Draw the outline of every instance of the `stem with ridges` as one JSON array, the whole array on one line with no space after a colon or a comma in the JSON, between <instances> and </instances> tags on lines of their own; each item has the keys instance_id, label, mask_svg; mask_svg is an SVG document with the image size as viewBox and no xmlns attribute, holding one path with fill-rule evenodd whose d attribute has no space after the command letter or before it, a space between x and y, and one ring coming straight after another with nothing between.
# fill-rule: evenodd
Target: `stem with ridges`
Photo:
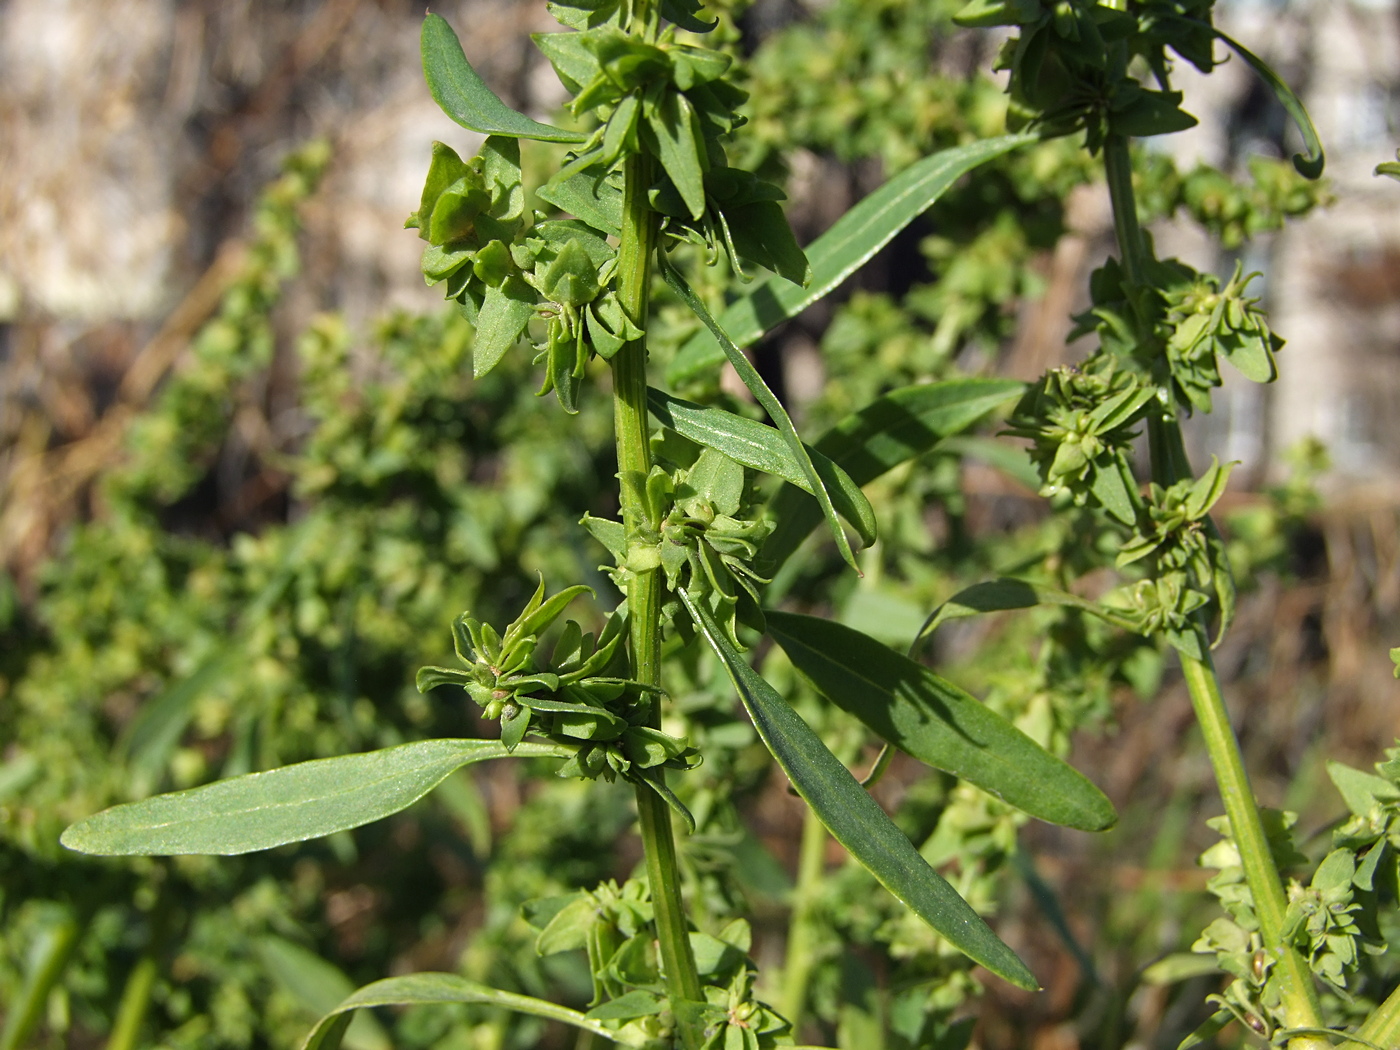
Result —
<instances>
[{"instance_id":1,"label":"stem with ridges","mask_svg":"<svg viewBox=\"0 0 1400 1050\"><path fill-rule=\"evenodd\" d=\"M660 951L669 994L673 1000L703 1001L703 995L690 943L669 805L652 788L637 784L636 799ZM645 327L649 304L651 254L655 246L657 217L648 204L646 193L653 180L652 159L643 153L630 156L624 168L624 213L620 240L617 291L622 308L638 327ZM646 399L646 345L643 337L626 344L612 359L616 443L620 477L645 477L652 467ZM627 591L634 678L648 684L660 684L660 638L661 574L654 570L631 575ZM640 486L623 484L621 497L623 524L629 538L649 526ZM698 1046L700 1035L682 1023L682 1035L688 1047ZM660 728L659 703L654 707L651 725Z\"/></svg>"},{"instance_id":2,"label":"stem with ridges","mask_svg":"<svg viewBox=\"0 0 1400 1050\"><path fill-rule=\"evenodd\" d=\"M1280 875L1269 848L1262 820L1227 713L1209 651L1208 634L1201 624L1197 629L1203 661L1180 652L1183 672L1216 778L1259 921L1264 946L1277 956L1286 1026L1300 1028L1323 1028L1319 999L1309 969L1297 951L1282 942L1287 903ZM1123 135L1108 135L1104 146L1105 168L1125 278L1131 286L1145 283L1149 255L1137 214L1128 141ZM1174 409L1148 416L1153 481L1165 486L1191 475ZM1327 1039L1313 1035L1299 1035L1288 1042L1296 1050L1329 1047Z\"/></svg>"}]
</instances>

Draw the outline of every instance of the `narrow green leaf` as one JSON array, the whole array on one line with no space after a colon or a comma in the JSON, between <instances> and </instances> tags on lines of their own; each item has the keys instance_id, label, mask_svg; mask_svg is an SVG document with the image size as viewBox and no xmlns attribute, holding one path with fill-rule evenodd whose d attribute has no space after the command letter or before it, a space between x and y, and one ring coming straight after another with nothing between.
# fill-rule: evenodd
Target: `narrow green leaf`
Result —
<instances>
[{"instance_id":1,"label":"narrow green leaf","mask_svg":"<svg viewBox=\"0 0 1400 1050\"><path fill-rule=\"evenodd\" d=\"M1090 600L1066 592L1016 579L1002 578L974 585L959 592L933 611L918 634L920 638L930 635L945 621L989 613L1029 608L1044 604L1067 606L1079 609L1122 629L1136 633L1133 623L1118 612Z\"/></svg>"},{"instance_id":2,"label":"narrow green leaf","mask_svg":"<svg viewBox=\"0 0 1400 1050\"><path fill-rule=\"evenodd\" d=\"M746 664L711 616L680 591L681 598L729 674L759 734L796 789L830 833L894 895L958 949L983 966L1017 986L1033 990L1039 987L1030 971L941 876L931 868L906 837L802 719L767 682Z\"/></svg>"},{"instance_id":3,"label":"narrow green leaf","mask_svg":"<svg viewBox=\"0 0 1400 1050\"><path fill-rule=\"evenodd\" d=\"M424 73L431 95L446 115L461 126L481 133L545 141L568 143L583 142L587 136L538 122L510 108L485 84L466 59L457 35L442 16L430 13L425 18L421 36L421 51Z\"/></svg>"},{"instance_id":4,"label":"narrow green leaf","mask_svg":"<svg viewBox=\"0 0 1400 1050\"><path fill-rule=\"evenodd\" d=\"M970 378L907 387L888 393L835 425L813 447L846 471L855 484L863 486L899 464L927 452L947 436L967 428L996 407L1024 393L1025 385L1011 380ZM783 485L770 502L766 510L777 526L765 544L762 553L764 572L771 572L785 562L823 517L820 507L808 494L796 486Z\"/></svg>"},{"instance_id":5,"label":"narrow green leaf","mask_svg":"<svg viewBox=\"0 0 1400 1050\"><path fill-rule=\"evenodd\" d=\"M256 943L257 952L269 974L310 1016L318 1018L330 1011L354 991L354 984L341 970L315 953L284 938L271 935L260 938ZM352 1050L391 1050L392 1044L384 1030L370 1013L355 1016L344 1038L344 1044Z\"/></svg>"},{"instance_id":6,"label":"narrow green leaf","mask_svg":"<svg viewBox=\"0 0 1400 1050\"><path fill-rule=\"evenodd\" d=\"M801 464L793 455L783 435L773 427L712 406L703 406L675 397L655 388L648 388L648 406L658 421L689 440L718 451L744 465L776 476L811 494L812 489ZM857 531L866 546L876 541L876 523L874 513L865 495L845 471L820 452L806 446L811 463L824 483L835 508Z\"/></svg>"},{"instance_id":7,"label":"narrow green leaf","mask_svg":"<svg viewBox=\"0 0 1400 1050\"><path fill-rule=\"evenodd\" d=\"M1011 135L986 140L936 153L905 169L838 219L829 230L805 249L812 275L809 283L802 287L777 277L753 284L747 294L726 308L718 323L739 347L746 346L783 321L789 319L836 288L929 207L963 175L974 168L1017 147L1037 141L1035 135ZM725 357L716 339L701 331L684 346L667 370L668 383L678 384L720 364Z\"/></svg>"},{"instance_id":8,"label":"narrow green leaf","mask_svg":"<svg viewBox=\"0 0 1400 1050\"><path fill-rule=\"evenodd\" d=\"M1261 59L1228 35L1216 29L1214 34L1241 57L1271 89L1282 106L1293 119L1303 139L1308 154L1295 154L1292 159L1295 169L1306 178L1314 180L1320 178L1324 169L1325 157L1320 137L1303 104L1287 83Z\"/></svg>"},{"instance_id":9,"label":"narrow green leaf","mask_svg":"<svg viewBox=\"0 0 1400 1050\"><path fill-rule=\"evenodd\" d=\"M711 331L740 378L772 420L783 437L809 484L808 492L813 494L844 560L859 573L851 547L842 529L824 480L813 464L806 447L799 438L788 414L749 360L715 321L699 298L680 274L666 262L663 255L661 269L669 285Z\"/></svg>"},{"instance_id":10,"label":"narrow green leaf","mask_svg":"<svg viewBox=\"0 0 1400 1050\"><path fill-rule=\"evenodd\" d=\"M1218 1010L1203 1022L1179 1043L1176 1050L1191 1050L1195 1047L1212 1041L1216 1035L1232 1021L1236 1019L1229 1010Z\"/></svg>"},{"instance_id":11,"label":"narrow green leaf","mask_svg":"<svg viewBox=\"0 0 1400 1050\"><path fill-rule=\"evenodd\" d=\"M362 987L343 1001L320 1021L302 1044L302 1050L338 1050L351 1011L362 1008L460 1003L493 1006L571 1025L612 1041L619 1041L621 1033L577 1011L536 998L495 989L452 974L426 972L384 979Z\"/></svg>"},{"instance_id":12,"label":"narrow green leaf","mask_svg":"<svg viewBox=\"0 0 1400 1050\"><path fill-rule=\"evenodd\" d=\"M927 764L948 771L1036 817L1048 822L1088 831L1103 831L1117 820L1112 805L1096 786L1071 766L1049 753L1010 723L958 687L874 639L843 624L814 617L765 610L767 629L796 667L834 704L856 717L884 739Z\"/></svg>"},{"instance_id":13,"label":"narrow green leaf","mask_svg":"<svg viewBox=\"0 0 1400 1050\"><path fill-rule=\"evenodd\" d=\"M367 753L317 760L238 777L107 809L69 826L59 841L70 850L99 855L239 854L318 837L359 826L390 815L410 806L462 765L508 755L500 741L443 739L422 741ZM520 744L514 755L569 757L572 749L543 744Z\"/></svg>"}]
</instances>

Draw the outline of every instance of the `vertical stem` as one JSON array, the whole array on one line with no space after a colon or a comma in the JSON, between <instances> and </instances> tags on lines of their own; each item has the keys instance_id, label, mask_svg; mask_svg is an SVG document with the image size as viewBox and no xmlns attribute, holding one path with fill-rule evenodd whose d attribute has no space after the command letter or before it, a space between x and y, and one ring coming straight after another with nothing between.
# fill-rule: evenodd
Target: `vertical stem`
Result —
<instances>
[{"instance_id":1,"label":"vertical stem","mask_svg":"<svg viewBox=\"0 0 1400 1050\"><path fill-rule=\"evenodd\" d=\"M1109 134L1103 147L1106 176L1113 210L1115 232L1126 277L1130 284L1144 284L1147 258L1146 244L1137 216L1132 179L1131 161L1127 137L1117 134Z\"/></svg>"},{"instance_id":2,"label":"vertical stem","mask_svg":"<svg viewBox=\"0 0 1400 1050\"><path fill-rule=\"evenodd\" d=\"M794 1038L799 1034L807 1000L807 988L816 959L815 931L812 921L820 882L823 872L827 838L825 829L809 807L805 812L801 840L797 883L794 891L793 910L789 926L779 1012L790 1021Z\"/></svg>"},{"instance_id":3,"label":"vertical stem","mask_svg":"<svg viewBox=\"0 0 1400 1050\"><path fill-rule=\"evenodd\" d=\"M1281 984L1280 993L1288 1027L1322 1027L1320 1005L1310 972L1298 952L1282 943L1287 903L1282 882L1270 850L1262 820L1228 716L1202 631L1202 646L1207 655L1201 662L1182 652L1180 660L1197 719L1204 738L1259 921L1261 934L1266 948L1277 954ZM1290 1040L1290 1046L1329 1046L1328 1040L1315 1036L1303 1036Z\"/></svg>"},{"instance_id":4,"label":"vertical stem","mask_svg":"<svg viewBox=\"0 0 1400 1050\"><path fill-rule=\"evenodd\" d=\"M26 1045L40 1022L50 993L59 981L80 935L82 926L75 917L68 915L61 918L41 934L41 942L32 953L22 987L16 1000L8 1005L4 1028L0 1033L0 1049L17 1050Z\"/></svg>"},{"instance_id":5,"label":"vertical stem","mask_svg":"<svg viewBox=\"0 0 1400 1050\"><path fill-rule=\"evenodd\" d=\"M1216 778L1255 907L1265 948L1276 956L1286 1026L1292 1028L1322 1028L1320 1003L1308 968L1297 951L1282 942L1287 904L1281 878L1268 844L1262 820L1227 713L1209 651L1207 632L1198 626L1203 661L1180 652L1183 672ZM1114 214L1114 225L1127 283L1140 286L1146 283L1148 252L1137 214L1127 137L1109 134L1104 145L1105 170ZM1190 475L1179 423L1172 410L1150 414L1148 424L1153 480L1165 486ZM1329 1045L1325 1038L1303 1034L1288 1041L1293 1050L1322 1050Z\"/></svg>"},{"instance_id":6,"label":"vertical stem","mask_svg":"<svg viewBox=\"0 0 1400 1050\"><path fill-rule=\"evenodd\" d=\"M703 995L690 943L669 807L651 788L637 785L636 800L662 963L672 1001L702 1001ZM624 170L624 212L620 242L617 292L623 309L638 327L645 327L649 307L650 263L656 237L656 216L647 203L646 192L653 180L652 158L642 153L628 158ZM615 429L620 477L645 477L652 467L646 400L646 347L644 337L626 344L613 358ZM638 681L658 685L660 677L660 631L661 575L657 570L631 575L628 592L633 673ZM641 489L623 482L621 500L624 528L629 538L648 525ZM702 1041L692 1026L682 1024L681 1030L688 1048ZM659 704L652 715L653 727L660 728Z\"/></svg>"},{"instance_id":7,"label":"vertical stem","mask_svg":"<svg viewBox=\"0 0 1400 1050\"><path fill-rule=\"evenodd\" d=\"M139 960L126 982L113 1027L106 1046L106 1050L135 1050L140 1045L139 1038L142 1025L149 1007L157 973L157 961L153 953L148 951Z\"/></svg>"}]
</instances>

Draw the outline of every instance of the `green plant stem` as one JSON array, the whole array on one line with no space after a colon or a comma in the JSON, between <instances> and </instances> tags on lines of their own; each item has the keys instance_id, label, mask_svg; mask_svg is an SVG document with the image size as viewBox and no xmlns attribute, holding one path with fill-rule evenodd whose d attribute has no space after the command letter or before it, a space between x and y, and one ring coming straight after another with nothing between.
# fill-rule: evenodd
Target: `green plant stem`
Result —
<instances>
[{"instance_id":1,"label":"green plant stem","mask_svg":"<svg viewBox=\"0 0 1400 1050\"><path fill-rule=\"evenodd\" d=\"M636 800L662 963L672 1000L702 1001L703 995L690 943L669 806L650 787L637 785ZM646 191L653 181L651 157L638 153L627 160L624 171L624 214L619 248L618 295L622 308L639 327L645 328L649 304L651 254L656 240L656 216L646 200ZM644 337L626 344L613 359L615 431L620 477L645 478L651 467L646 391L646 347ZM654 685L660 682L660 630L661 574L655 570L630 576L628 602L633 673L637 680ZM640 486L623 483L621 501L623 524L629 538L649 526ZM684 1023L681 1031L687 1047L699 1046L700 1036ZM653 728L660 728L659 704L652 713Z\"/></svg>"},{"instance_id":2,"label":"green plant stem","mask_svg":"<svg viewBox=\"0 0 1400 1050\"><path fill-rule=\"evenodd\" d=\"M0 1050L16 1050L29 1044L30 1038L39 1023L50 993L61 977L81 932L82 924L73 916L65 916L44 932L44 939L31 956L24 982L17 998L8 1005L4 1028L0 1033Z\"/></svg>"},{"instance_id":3,"label":"green plant stem","mask_svg":"<svg viewBox=\"0 0 1400 1050\"><path fill-rule=\"evenodd\" d=\"M1201 643L1207 656L1201 661L1181 652L1180 660L1197 719L1201 729L1253 901L1265 947L1277 954L1281 983L1280 992L1287 1027L1322 1027L1320 1003L1309 970L1297 951L1283 943L1287 903L1280 875L1273 859L1261 817L1228 716L1203 631ZM1290 1039L1290 1047L1329 1047L1327 1039L1309 1035Z\"/></svg>"},{"instance_id":4,"label":"green plant stem","mask_svg":"<svg viewBox=\"0 0 1400 1050\"><path fill-rule=\"evenodd\" d=\"M779 1012L791 1022L794 1037L800 1030L807 999L807 988L816 960L814 915L823 872L827 837L825 829L813 811L809 807L805 812L799 856L798 878L793 897L793 909L789 926Z\"/></svg>"},{"instance_id":5,"label":"green plant stem","mask_svg":"<svg viewBox=\"0 0 1400 1050\"><path fill-rule=\"evenodd\" d=\"M1284 943L1284 924L1287 905L1281 878L1270 850L1261 817L1226 710L1209 649L1208 636L1203 625L1198 629L1203 660L1179 653L1183 672L1216 778L1260 924L1264 946L1278 958L1281 997L1287 1028L1322 1028L1321 1009L1310 971L1297 951ZM1137 214L1128 139L1120 135L1108 135L1104 147L1105 168L1124 273L1129 285L1144 285L1149 255ZM1178 420L1170 410L1149 414L1148 429L1153 480L1166 486L1190 475ZM1322 1050L1329 1045L1325 1038L1312 1034L1295 1036L1288 1044L1294 1050Z\"/></svg>"},{"instance_id":6,"label":"green plant stem","mask_svg":"<svg viewBox=\"0 0 1400 1050\"><path fill-rule=\"evenodd\" d=\"M1146 245L1138 219L1132 180L1132 168L1128 140L1125 136L1110 133L1103 146L1106 176L1113 210L1115 232L1120 250L1121 260L1128 282L1137 285L1144 283L1148 259Z\"/></svg>"},{"instance_id":7,"label":"green plant stem","mask_svg":"<svg viewBox=\"0 0 1400 1050\"><path fill-rule=\"evenodd\" d=\"M115 1020L105 1050L134 1050L138 1047L141 1028L149 1007L157 973L157 963L153 954L147 953L137 962L125 985Z\"/></svg>"}]
</instances>

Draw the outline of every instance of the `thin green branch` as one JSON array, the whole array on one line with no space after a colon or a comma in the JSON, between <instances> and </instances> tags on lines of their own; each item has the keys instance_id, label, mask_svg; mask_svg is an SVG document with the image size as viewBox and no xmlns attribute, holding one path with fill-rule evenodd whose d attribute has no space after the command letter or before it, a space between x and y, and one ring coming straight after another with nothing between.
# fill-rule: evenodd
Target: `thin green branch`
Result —
<instances>
[{"instance_id":1,"label":"thin green branch","mask_svg":"<svg viewBox=\"0 0 1400 1050\"><path fill-rule=\"evenodd\" d=\"M791 1023L794 1035L800 1031L807 1000L807 989L816 961L816 942L815 911L824 869L824 858L828 838L825 829L813 811L808 807L804 816L799 858L798 877L793 897L793 909L789 926L780 1003L780 1011Z\"/></svg>"},{"instance_id":2,"label":"thin green branch","mask_svg":"<svg viewBox=\"0 0 1400 1050\"><path fill-rule=\"evenodd\" d=\"M681 880L669 807L651 787L637 785L636 800L661 956L668 990L673 1000L703 1001L703 995L689 939L688 923L681 895ZM650 264L656 238L656 216L647 203L646 190L654 180L651 157L641 153L628 159L624 171L624 214L619 248L618 295L623 309L639 328L645 328L649 308ZM652 467L647 411L646 347L644 336L624 346L613 359L615 430L620 476L645 477ZM660 682L660 638L661 574L656 570L632 575L627 592L634 677L653 686ZM623 524L629 539L648 524L639 486L623 484L621 497ZM682 1035L688 1050L696 1050L701 1040L691 1025L682 1025ZM653 712L653 728L660 728L660 707Z\"/></svg>"}]
</instances>

